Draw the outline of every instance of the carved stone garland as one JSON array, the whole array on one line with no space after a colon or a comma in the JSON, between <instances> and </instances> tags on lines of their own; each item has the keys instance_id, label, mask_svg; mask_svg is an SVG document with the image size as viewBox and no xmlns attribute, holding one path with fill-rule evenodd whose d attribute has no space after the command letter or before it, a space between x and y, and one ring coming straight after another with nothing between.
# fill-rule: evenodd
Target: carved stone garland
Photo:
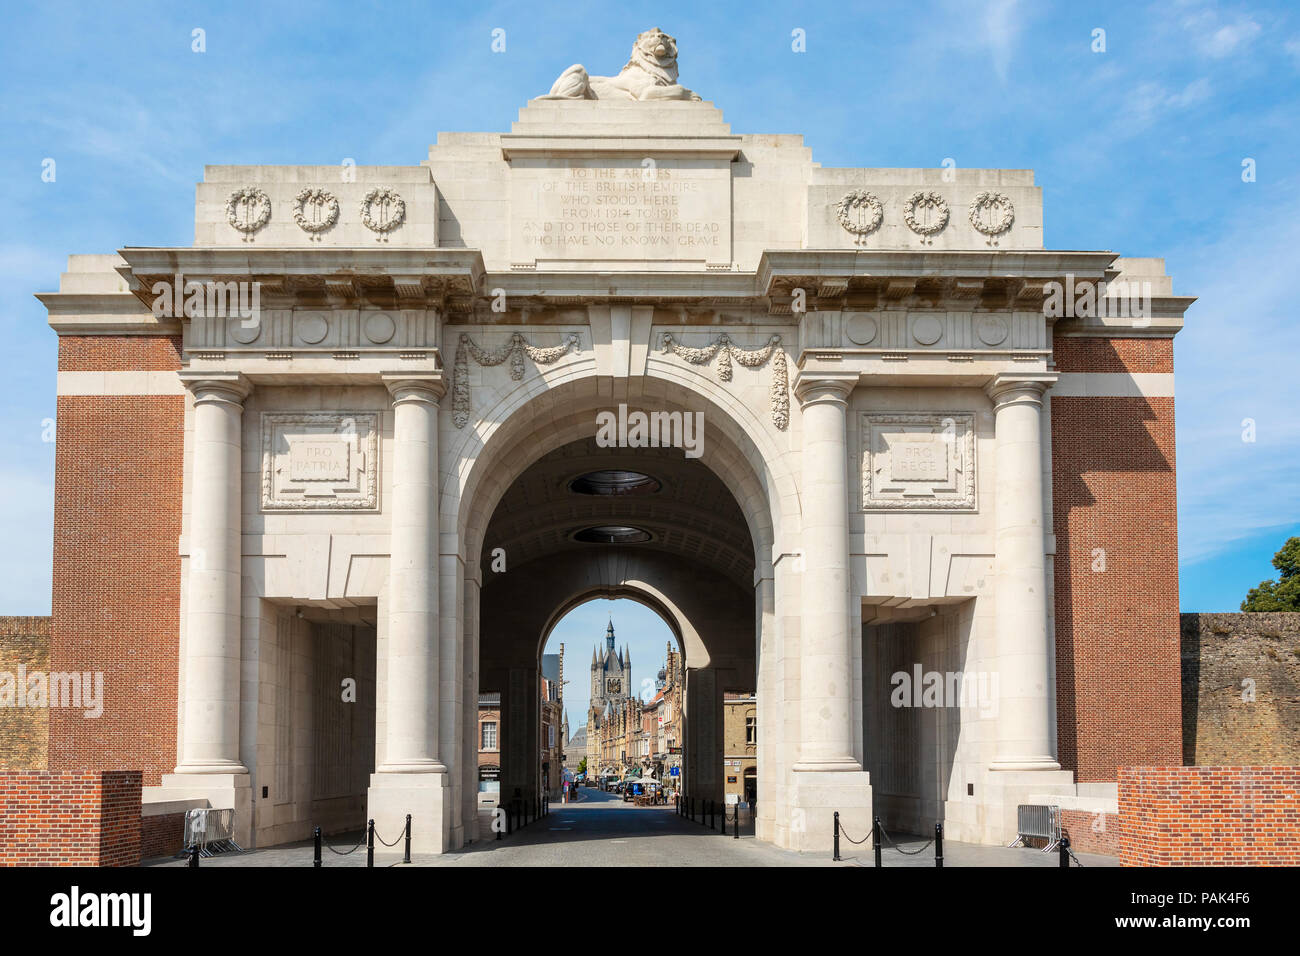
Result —
<instances>
[{"instance_id":1,"label":"carved stone garland","mask_svg":"<svg viewBox=\"0 0 1300 956\"><path fill-rule=\"evenodd\" d=\"M243 241L253 241L252 235L266 225L271 215L271 201L265 192L259 188L250 186L235 191L228 199L226 205L226 214L228 222L232 227L244 234Z\"/></svg>"},{"instance_id":2,"label":"carved stone garland","mask_svg":"<svg viewBox=\"0 0 1300 956\"><path fill-rule=\"evenodd\" d=\"M468 361L471 356L482 367L497 366L510 359L511 380L521 381L525 373L524 359L525 355L537 365L551 365L571 350L580 351L580 341L577 333L569 333L562 345L545 348L531 346L521 333L515 332L508 344L491 351L483 350L468 334L462 333L459 339L453 372L453 423L456 428L462 428L468 423L472 407L468 374Z\"/></svg>"},{"instance_id":3,"label":"carved stone garland","mask_svg":"<svg viewBox=\"0 0 1300 956\"><path fill-rule=\"evenodd\" d=\"M879 228L883 220L883 205L875 195L865 190L855 190L847 193L834 205L840 225L853 236L856 245L865 245L868 236Z\"/></svg>"},{"instance_id":4,"label":"carved stone garland","mask_svg":"<svg viewBox=\"0 0 1300 956\"><path fill-rule=\"evenodd\" d=\"M780 335L773 335L765 347L752 350L744 350L735 345L724 331L707 347L695 348L678 345L670 332L663 332L663 354L675 354L691 364L706 365L718 356L717 374L721 381L728 382L732 380L733 372L732 359L748 368L759 368L772 359L773 378L770 390L771 413L773 422L778 429L783 430L789 425L788 370Z\"/></svg>"},{"instance_id":5,"label":"carved stone garland","mask_svg":"<svg viewBox=\"0 0 1300 956\"><path fill-rule=\"evenodd\" d=\"M298 193L294 202L294 220L301 229L309 234L310 239L319 240L319 235L337 222L339 214L339 205L336 198L328 190L305 188ZM311 206L312 216L308 216L308 206Z\"/></svg>"},{"instance_id":6,"label":"carved stone garland","mask_svg":"<svg viewBox=\"0 0 1300 956\"><path fill-rule=\"evenodd\" d=\"M1014 220L1014 207L1008 196L995 192L981 192L972 200L969 210L969 218L972 225L979 232L986 235L986 245L998 246L996 237L1009 230ZM992 217L986 221L985 216L986 211Z\"/></svg>"},{"instance_id":7,"label":"carved stone garland","mask_svg":"<svg viewBox=\"0 0 1300 956\"><path fill-rule=\"evenodd\" d=\"M377 234L377 241L387 241L386 234L400 226L405 219L406 209L405 203L401 196L393 189L384 187L370 190L360 205L360 212L363 225ZM373 213L380 212L381 217L386 213L386 218L378 218Z\"/></svg>"},{"instance_id":8,"label":"carved stone garland","mask_svg":"<svg viewBox=\"0 0 1300 956\"><path fill-rule=\"evenodd\" d=\"M932 237L942 231L949 222L949 207L941 195L933 191L916 191L909 196L903 207L904 220L909 229L920 236L923 244L932 244ZM917 209L929 212L928 221L922 222L916 218Z\"/></svg>"}]
</instances>

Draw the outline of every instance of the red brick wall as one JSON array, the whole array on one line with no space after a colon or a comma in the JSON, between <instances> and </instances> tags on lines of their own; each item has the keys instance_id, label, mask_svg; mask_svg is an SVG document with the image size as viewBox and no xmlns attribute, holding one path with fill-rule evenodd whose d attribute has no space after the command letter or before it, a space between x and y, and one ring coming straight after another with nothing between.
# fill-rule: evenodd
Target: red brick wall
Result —
<instances>
[{"instance_id":1,"label":"red brick wall","mask_svg":"<svg viewBox=\"0 0 1300 956\"><path fill-rule=\"evenodd\" d=\"M1217 865L1277 865L1300 866L1300 767L1125 767L1119 774L1120 865L1139 866Z\"/></svg>"},{"instance_id":2,"label":"red brick wall","mask_svg":"<svg viewBox=\"0 0 1300 956\"><path fill-rule=\"evenodd\" d=\"M141 775L139 771L0 771L0 866L40 865L133 866L140 862Z\"/></svg>"},{"instance_id":3,"label":"red brick wall","mask_svg":"<svg viewBox=\"0 0 1300 956\"><path fill-rule=\"evenodd\" d=\"M184 843L184 812L143 817L141 821L141 859L146 860L158 857L173 856L179 853Z\"/></svg>"},{"instance_id":4,"label":"red brick wall","mask_svg":"<svg viewBox=\"0 0 1300 956\"><path fill-rule=\"evenodd\" d=\"M181 517L184 398L177 396L61 396L58 401L52 618L50 669L104 672L104 714L95 720L85 719L80 710L54 709L50 712L48 767L54 771L107 765L142 768L144 785L153 785L176 764L177 673L180 571L178 551ZM172 336L112 336L61 338L60 370L178 368L178 341Z\"/></svg>"},{"instance_id":5,"label":"red brick wall","mask_svg":"<svg viewBox=\"0 0 1300 956\"><path fill-rule=\"evenodd\" d=\"M1051 398L1053 526L1057 544L1054 569L1059 761L1082 781L1114 781L1119 766L1180 764L1182 748L1174 426L1174 399L1166 397L1055 397ZM1054 348L1059 366L1075 371L1170 371L1171 343L1161 340L1058 339ZM1103 551L1105 570L1093 570Z\"/></svg>"},{"instance_id":6,"label":"red brick wall","mask_svg":"<svg viewBox=\"0 0 1300 956\"><path fill-rule=\"evenodd\" d=\"M1070 838L1070 848L1077 852L1119 856L1120 833L1118 815L1107 813L1099 815L1085 810L1063 810L1061 812L1062 833Z\"/></svg>"}]
</instances>

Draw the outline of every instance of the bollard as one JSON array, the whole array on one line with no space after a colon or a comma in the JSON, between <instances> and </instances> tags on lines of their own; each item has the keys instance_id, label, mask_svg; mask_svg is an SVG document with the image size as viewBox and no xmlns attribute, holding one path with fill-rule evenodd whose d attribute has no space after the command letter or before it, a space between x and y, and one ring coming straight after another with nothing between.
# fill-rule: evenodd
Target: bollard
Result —
<instances>
[{"instance_id":1,"label":"bollard","mask_svg":"<svg viewBox=\"0 0 1300 956\"><path fill-rule=\"evenodd\" d=\"M373 819L368 820L367 837L367 868L373 867L374 859L375 824Z\"/></svg>"},{"instance_id":2,"label":"bollard","mask_svg":"<svg viewBox=\"0 0 1300 956\"><path fill-rule=\"evenodd\" d=\"M840 862L840 835L839 812L835 811L833 814L833 824L834 828L833 837L833 862Z\"/></svg>"},{"instance_id":3,"label":"bollard","mask_svg":"<svg viewBox=\"0 0 1300 956\"><path fill-rule=\"evenodd\" d=\"M411 823L412 819L411 814L406 814L406 820L404 858L403 862L406 864L411 864Z\"/></svg>"},{"instance_id":4,"label":"bollard","mask_svg":"<svg viewBox=\"0 0 1300 956\"><path fill-rule=\"evenodd\" d=\"M881 843L881 825L878 817L873 817L873 824L872 835L874 850L874 865L878 868L882 867L881 854L882 850Z\"/></svg>"},{"instance_id":5,"label":"bollard","mask_svg":"<svg viewBox=\"0 0 1300 956\"><path fill-rule=\"evenodd\" d=\"M714 820L716 808L714 800L709 800L708 803L709 812L708 813L709 821L708 825L711 830L715 829L715 822Z\"/></svg>"},{"instance_id":6,"label":"bollard","mask_svg":"<svg viewBox=\"0 0 1300 956\"><path fill-rule=\"evenodd\" d=\"M724 838L727 834L727 811L724 803L721 818L722 827L721 831Z\"/></svg>"},{"instance_id":7,"label":"bollard","mask_svg":"<svg viewBox=\"0 0 1300 956\"><path fill-rule=\"evenodd\" d=\"M738 801L736 806L735 819L735 823L733 839L739 839L740 823L740 806Z\"/></svg>"},{"instance_id":8,"label":"bollard","mask_svg":"<svg viewBox=\"0 0 1300 956\"><path fill-rule=\"evenodd\" d=\"M1059 866L1063 868L1068 868L1070 864L1069 847L1069 837L1063 836L1059 845Z\"/></svg>"},{"instance_id":9,"label":"bollard","mask_svg":"<svg viewBox=\"0 0 1300 956\"><path fill-rule=\"evenodd\" d=\"M191 846L190 856L188 866L196 868L200 866L200 850L198 844L196 843Z\"/></svg>"},{"instance_id":10,"label":"bollard","mask_svg":"<svg viewBox=\"0 0 1300 956\"><path fill-rule=\"evenodd\" d=\"M935 823L935 864L936 868L943 868L943 830L942 823Z\"/></svg>"},{"instance_id":11,"label":"bollard","mask_svg":"<svg viewBox=\"0 0 1300 956\"><path fill-rule=\"evenodd\" d=\"M505 811L503 807L498 806L496 811L502 812L505 819L505 827L503 827L501 818L496 817L495 813L493 814L494 826L496 833L496 840L499 841L503 839L503 829L508 826L508 811Z\"/></svg>"},{"instance_id":12,"label":"bollard","mask_svg":"<svg viewBox=\"0 0 1300 956\"><path fill-rule=\"evenodd\" d=\"M313 867L318 868L322 866L322 836L320 827L314 827L314 850Z\"/></svg>"}]
</instances>

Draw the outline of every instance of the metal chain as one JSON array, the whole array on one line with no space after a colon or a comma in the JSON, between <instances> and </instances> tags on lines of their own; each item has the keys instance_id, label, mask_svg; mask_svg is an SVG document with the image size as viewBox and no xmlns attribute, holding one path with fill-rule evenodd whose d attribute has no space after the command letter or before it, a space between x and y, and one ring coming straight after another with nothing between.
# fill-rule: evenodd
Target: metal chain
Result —
<instances>
[{"instance_id":1,"label":"metal chain","mask_svg":"<svg viewBox=\"0 0 1300 956\"><path fill-rule=\"evenodd\" d=\"M322 843L325 847L338 855L348 855L361 847L366 840L364 833L362 837L354 847L346 851L342 851L335 849L322 835Z\"/></svg>"},{"instance_id":2,"label":"metal chain","mask_svg":"<svg viewBox=\"0 0 1300 956\"><path fill-rule=\"evenodd\" d=\"M866 842L870 835L865 836L860 840L853 840L837 819L836 824L840 831L848 842L857 845L859 845Z\"/></svg>"},{"instance_id":3,"label":"metal chain","mask_svg":"<svg viewBox=\"0 0 1300 956\"><path fill-rule=\"evenodd\" d=\"M923 852L933 844L933 838L917 850L913 851L904 850L896 844L889 836L882 825L880 828L883 839L889 844L891 848L905 855L918 855Z\"/></svg>"},{"instance_id":4,"label":"metal chain","mask_svg":"<svg viewBox=\"0 0 1300 956\"><path fill-rule=\"evenodd\" d=\"M391 843L382 840L382 836L379 836L378 831L375 831L375 837L380 843L387 847L395 846L397 842L405 837L405 827L400 836Z\"/></svg>"}]
</instances>

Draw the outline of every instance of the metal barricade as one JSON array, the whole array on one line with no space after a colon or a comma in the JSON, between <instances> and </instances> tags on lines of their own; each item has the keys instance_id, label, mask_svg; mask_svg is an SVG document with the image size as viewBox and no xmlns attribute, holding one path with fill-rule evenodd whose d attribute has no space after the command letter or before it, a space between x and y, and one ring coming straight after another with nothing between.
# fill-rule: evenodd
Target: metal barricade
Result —
<instances>
[{"instance_id":1,"label":"metal barricade","mask_svg":"<svg viewBox=\"0 0 1300 956\"><path fill-rule=\"evenodd\" d=\"M185 818L185 848L183 852L187 854L197 845L201 857L209 857L217 853L233 850L238 851L242 849L234 840L234 809L220 809L202 808L187 810Z\"/></svg>"},{"instance_id":2,"label":"metal barricade","mask_svg":"<svg viewBox=\"0 0 1300 956\"><path fill-rule=\"evenodd\" d=\"M1061 822L1059 805L1017 805L1017 839L1007 846L1014 847L1023 843L1027 839L1044 839L1048 841L1047 845L1043 848L1043 852L1049 852L1055 849L1061 841Z\"/></svg>"}]
</instances>

